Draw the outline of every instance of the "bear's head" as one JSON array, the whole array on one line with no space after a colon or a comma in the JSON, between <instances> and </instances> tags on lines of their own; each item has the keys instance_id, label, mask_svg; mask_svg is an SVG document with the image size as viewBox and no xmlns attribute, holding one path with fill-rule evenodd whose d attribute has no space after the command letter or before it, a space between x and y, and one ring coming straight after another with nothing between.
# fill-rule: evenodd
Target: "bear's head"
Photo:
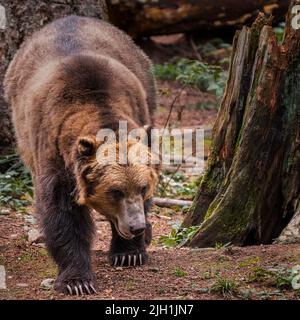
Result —
<instances>
[{"instance_id":1,"label":"bear's head","mask_svg":"<svg viewBox=\"0 0 300 320\"><path fill-rule=\"evenodd\" d=\"M113 145L108 145L105 152L110 152L115 148L117 161L113 161L108 163L102 163L99 158L99 150L101 146L105 146L97 141L95 136L85 136L79 138L76 144L75 173L77 182L78 198L78 203L89 207L104 215L107 219L113 223L119 235L127 240L143 233L146 227L146 220L145 216L150 204L158 182L158 167L149 163L142 163L139 161L135 161L132 151L137 144L133 142L126 142L127 147L126 164L119 164L119 155L120 143ZM142 152L151 156L148 146Z\"/></svg>"}]
</instances>

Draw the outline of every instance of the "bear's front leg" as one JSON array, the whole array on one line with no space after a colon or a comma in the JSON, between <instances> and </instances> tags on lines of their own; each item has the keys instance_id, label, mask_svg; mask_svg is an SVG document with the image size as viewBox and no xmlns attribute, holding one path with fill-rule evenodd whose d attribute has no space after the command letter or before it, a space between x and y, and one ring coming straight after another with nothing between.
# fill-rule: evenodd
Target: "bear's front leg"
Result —
<instances>
[{"instance_id":1,"label":"bear's front leg","mask_svg":"<svg viewBox=\"0 0 300 320\"><path fill-rule=\"evenodd\" d=\"M152 236L151 224L147 221L145 233L130 240L125 239L120 236L117 232L115 226L111 222L112 233L112 237L109 254L109 264L115 267L120 266L140 266L146 264L148 260L148 254L146 251L146 247L150 244Z\"/></svg>"},{"instance_id":2,"label":"bear's front leg","mask_svg":"<svg viewBox=\"0 0 300 320\"><path fill-rule=\"evenodd\" d=\"M54 285L56 290L65 294L75 295L96 293L93 273L91 267L91 254L90 250L93 231L93 222L89 210L85 207L77 205L70 196L71 192L70 188L60 181L60 178L51 176L47 183L38 183L39 187L36 196L36 208L40 218L45 236L46 246L51 255L58 266L58 275Z\"/></svg>"}]
</instances>

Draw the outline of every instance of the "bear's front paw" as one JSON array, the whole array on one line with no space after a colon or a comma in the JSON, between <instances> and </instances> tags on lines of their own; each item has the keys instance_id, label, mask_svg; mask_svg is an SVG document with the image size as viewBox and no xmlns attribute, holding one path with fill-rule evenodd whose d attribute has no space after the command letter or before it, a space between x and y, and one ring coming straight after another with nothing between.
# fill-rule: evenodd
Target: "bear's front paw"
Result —
<instances>
[{"instance_id":1,"label":"bear's front paw","mask_svg":"<svg viewBox=\"0 0 300 320\"><path fill-rule=\"evenodd\" d=\"M109 257L109 262L111 266L115 267L132 266L134 267L143 265L147 263L148 259L148 255L146 251L137 251L135 252L130 252L118 253L110 254Z\"/></svg>"},{"instance_id":2,"label":"bear's front paw","mask_svg":"<svg viewBox=\"0 0 300 320\"><path fill-rule=\"evenodd\" d=\"M91 294L97 293L93 281L89 280L81 280L75 279L77 280L66 280L60 281L62 280L57 280L55 284L55 289L60 292L66 294L73 295L77 295L77 296L86 294L90 295Z\"/></svg>"}]
</instances>

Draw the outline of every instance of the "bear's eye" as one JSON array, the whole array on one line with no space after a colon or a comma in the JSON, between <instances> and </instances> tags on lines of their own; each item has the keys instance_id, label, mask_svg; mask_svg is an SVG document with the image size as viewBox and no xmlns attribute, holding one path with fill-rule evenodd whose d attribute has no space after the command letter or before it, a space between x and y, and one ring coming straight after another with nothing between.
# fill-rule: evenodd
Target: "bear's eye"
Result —
<instances>
[{"instance_id":1,"label":"bear's eye","mask_svg":"<svg viewBox=\"0 0 300 320\"><path fill-rule=\"evenodd\" d=\"M121 190L115 189L113 189L109 191L109 194L116 200L120 200L124 198L125 196L125 195Z\"/></svg>"},{"instance_id":2,"label":"bear's eye","mask_svg":"<svg viewBox=\"0 0 300 320\"><path fill-rule=\"evenodd\" d=\"M141 189L141 193L143 197L145 197L148 190L148 186L145 186Z\"/></svg>"}]
</instances>

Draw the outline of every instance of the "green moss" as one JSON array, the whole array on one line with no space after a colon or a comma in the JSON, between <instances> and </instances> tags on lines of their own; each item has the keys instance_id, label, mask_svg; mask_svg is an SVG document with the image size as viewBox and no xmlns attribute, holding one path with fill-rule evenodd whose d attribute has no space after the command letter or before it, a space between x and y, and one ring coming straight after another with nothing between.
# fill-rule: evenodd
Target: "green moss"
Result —
<instances>
[{"instance_id":1,"label":"green moss","mask_svg":"<svg viewBox=\"0 0 300 320\"><path fill-rule=\"evenodd\" d=\"M213 202L208 209L205 216L204 221L207 221L214 213L216 209L220 203Z\"/></svg>"},{"instance_id":2,"label":"green moss","mask_svg":"<svg viewBox=\"0 0 300 320\"><path fill-rule=\"evenodd\" d=\"M50 256L49 255L46 249L42 248L39 248L38 252L41 256L46 257Z\"/></svg>"},{"instance_id":3,"label":"green moss","mask_svg":"<svg viewBox=\"0 0 300 320\"><path fill-rule=\"evenodd\" d=\"M215 242L226 243L230 242L237 243L241 237L245 232L252 220L251 217L253 209L255 203L250 193L248 196L247 202L244 208L239 210L239 212L237 208L243 206L230 202L233 200L229 196L227 202L220 204L223 199L222 196L215 200L215 204L212 204L206 215L205 223L200 230L203 232L212 226L209 222L209 218L213 215L219 215L213 222L216 234L215 238Z\"/></svg>"},{"instance_id":4,"label":"green moss","mask_svg":"<svg viewBox=\"0 0 300 320\"><path fill-rule=\"evenodd\" d=\"M18 257L18 261L22 263L22 264L31 262L32 260L32 255L29 253L26 252L24 253L20 256Z\"/></svg>"},{"instance_id":5,"label":"green moss","mask_svg":"<svg viewBox=\"0 0 300 320\"><path fill-rule=\"evenodd\" d=\"M243 135L244 129L244 127L242 126L239 131L235 145L234 154L238 154L237 153L239 149L240 143Z\"/></svg>"},{"instance_id":6,"label":"green moss","mask_svg":"<svg viewBox=\"0 0 300 320\"><path fill-rule=\"evenodd\" d=\"M55 278L57 274L57 268L54 264L52 265L42 267L41 265L41 268L38 273L39 277L42 278Z\"/></svg>"},{"instance_id":7,"label":"green moss","mask_svg":"<svg viewBox=\"0 0 300 320\"><path fill-rule=\"evenodd\" d=\"M248 258L240 262L238 266L242 268L251 266L259 263L260 262L260 258L258 257L250 257L252 258Z\"/></svg>"},{"instance_id":8,"label":"green moss","mask_svg":"<svg viewBox=\"0 0 300 320\"><path fill-rule=\"evenodd\" d=\"M205 138L204 141L204 146L209 147L213 146L212 145L212 139L210 138Z\"/></svg>"},{"instance_id":9,"label":"green moss","mask_svg":"<svg viewBox=\"0 0 300 320\"><path fill-rule=\"evenodd\" d=\"M130 280L126 282L125 287L127 291L133 291L137 289L136 283L132 280Z\"/></svg>"},{"instance_id":10,"label":"green moss","mask_svg":"<svg viewBox=\"0 0 300 320\"><path fill-rule=\"evenodd\" d=\"M205 191L206 195L207 194L215 195L217 193L220 186L224 178L224 174L223 169L219 168L216 164L217 163L212 163L207 167L204 175L202 179L200 184L200 188Z\"/></svg>"},{"instance_id":11,"label":"green moss","mask_svg":"<svg viewBox=\"0 0 300 320\"><path fill-rule=\"evenodd\" d=\"M158 288L156 292L157 292L157 294L161 295L166 293L166 290L163 288Z\"/></svg>"}]
</instances>

